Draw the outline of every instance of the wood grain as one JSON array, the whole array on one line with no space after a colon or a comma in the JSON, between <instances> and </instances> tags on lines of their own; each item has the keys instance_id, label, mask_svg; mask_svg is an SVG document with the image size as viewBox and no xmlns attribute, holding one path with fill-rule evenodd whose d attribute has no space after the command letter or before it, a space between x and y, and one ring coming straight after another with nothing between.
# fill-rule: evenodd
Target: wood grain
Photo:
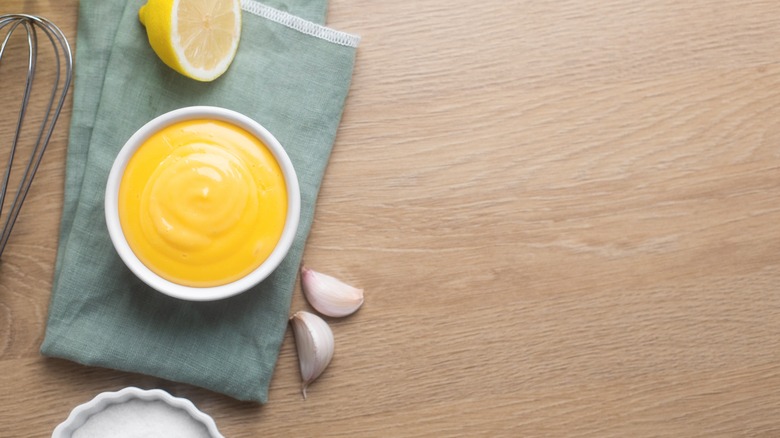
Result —
<instances>
[{"instance_id":1,"label":"wood grain","mask_svg":"<svg viewBox=\"0 0 780 438\"><path fill-rule=\"evenodd\" d=\"M777 47L780 12L773 1L497 1L379 2L332 0L328 24L363 36L347 106L317 207L314 226L305 251L306 264L366 288L366 304L354 317L331 321L338 348L332 364L301 400L293 338L287 334L272 385L269 404L259 407L182 384L44 358L38 353L45 325L60 214L70 105L60 124L0 269L0 437L47 436L72 408L100 392L128 386L161 387L189 399L214 418L225 436L557 436L580 437L669 436L780 436L780 123L780 67ZM0 12L22 11L48 15L75 42L78 1L3 1ZM21 74L3 57L0 92L10 89L4 78ZM309 307L297 290L292 311ZM7 117L0 119L0 135L9 131Z\"/></svg>"}]
</instances>

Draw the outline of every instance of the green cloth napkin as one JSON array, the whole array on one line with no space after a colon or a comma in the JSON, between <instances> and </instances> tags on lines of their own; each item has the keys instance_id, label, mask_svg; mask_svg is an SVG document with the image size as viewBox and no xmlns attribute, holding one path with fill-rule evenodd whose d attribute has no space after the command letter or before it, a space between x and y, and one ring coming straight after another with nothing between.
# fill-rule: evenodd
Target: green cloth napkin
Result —
<instances>
[{"instance_id":1,"label":"green cloth napkin","mask_svg":"<svg viewBox=\"0 0 780 438\"><path fill-rule=\"evenodd\" d=\"M207 388L239 399L266 402L269 385L286 327L297 270L313 217L316 199L330 154L349 87L359 38L307 20L325 21L326 0L276 0L263 4L250 0L243 0L243 31L238 53L228 72L212 83L200 83L183 77L161 63L151 49L136 13L145 0L80 0L73 112L66 168L65 195L55 276L42 354L69 359L84 364L140 373ZM108 173L115 157L126 140L147 121L170 110L193 105L213 105L232 109L254 118L272 132L288 152L299 178L302 202L301 220L293 247L280 267L260 285L236 297L212 302L189 302L170 298L147 287L124 266L110 242L105 225L103 199Z\"/></svg>"}]
</instances>

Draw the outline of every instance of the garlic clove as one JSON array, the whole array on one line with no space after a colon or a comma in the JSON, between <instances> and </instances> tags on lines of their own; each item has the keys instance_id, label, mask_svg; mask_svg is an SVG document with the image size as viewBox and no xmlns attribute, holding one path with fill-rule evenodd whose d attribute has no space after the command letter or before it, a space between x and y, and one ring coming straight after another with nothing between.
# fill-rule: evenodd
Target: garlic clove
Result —
<instances>
[{"instance_id":1,"label":"garlic clove","mask_svg":"<svg viewBox=\"0 0 780 438\"><path fill-rule=\"evenodd\" d=\"M301 269L301 282L303 291L308 301L316 310L325 315L333 317L343 317L351 314L358 310L362 305L364 301L364 293L363 289L356 288L333 277L302 266Z\"/></svg>"},{"instance_id":2,"label":"garlic clove","mask_svg":"<svg viewBox=\"0 0 780 438\"><path fill-rule=\"evenodd\" d=\"M332 331L326 322L317 315L303 311L297 311L290 319L295 339L302 381L302 393L305 400L307 396L306 391L309 384L318 378L327 367L333 357L335 341Z\"/></svg>"}]
</instances>

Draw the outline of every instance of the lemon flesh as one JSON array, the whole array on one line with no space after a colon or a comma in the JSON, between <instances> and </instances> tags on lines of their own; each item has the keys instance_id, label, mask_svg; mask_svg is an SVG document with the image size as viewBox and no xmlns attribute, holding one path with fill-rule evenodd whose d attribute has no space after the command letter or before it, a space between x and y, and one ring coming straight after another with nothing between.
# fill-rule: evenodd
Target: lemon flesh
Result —
<instances>
[{"instance_id":1,"label":"lemon flesh","mask_svg":"<svg viewBox=\"0 0 780 438\"><path fill-rule=\"evenodd\" d=\"M139 11L139 19L146 28L148 40L153 50L164 63L176 71L195 80L207 82L216 79L226 71L232 62L237 51L241 30L241 17L240 0L149 0Z\"/></svg>"}]
</instances>

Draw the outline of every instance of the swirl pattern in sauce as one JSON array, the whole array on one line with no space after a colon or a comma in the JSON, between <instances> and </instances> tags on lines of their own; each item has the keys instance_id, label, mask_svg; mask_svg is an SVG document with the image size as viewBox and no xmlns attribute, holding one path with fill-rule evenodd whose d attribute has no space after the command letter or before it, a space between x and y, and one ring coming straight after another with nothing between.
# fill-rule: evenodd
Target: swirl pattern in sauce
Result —
<instances>
[{"instance_id":1,"label":"swirl pattern in sauce","mask_svg":"<svg viewBox=\"0 0 780 438\"><path fill-rule=\"evenodd\" d=\"M157 132L141 145L127 165L119 190L119 211L123 232L133 252L152 271L174 283L196 287L217 286L237 280L258 267L270 254L281 237L287 211L287 193L282 172L271 152L261 141L244 130L227 122L212 120L192 120L174 124Z\"/></svg>"}]
</instances>

